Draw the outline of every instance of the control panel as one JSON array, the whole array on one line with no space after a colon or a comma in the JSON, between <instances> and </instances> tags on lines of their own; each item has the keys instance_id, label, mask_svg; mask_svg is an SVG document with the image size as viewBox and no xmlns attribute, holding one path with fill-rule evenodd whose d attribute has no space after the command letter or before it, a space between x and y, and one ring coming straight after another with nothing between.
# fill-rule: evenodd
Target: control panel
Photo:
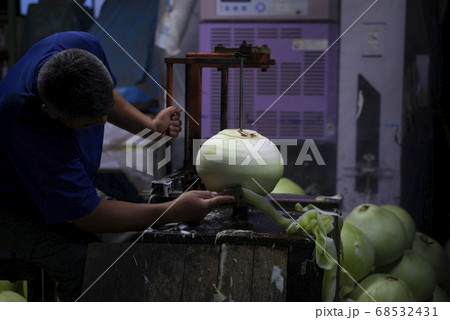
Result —
<instances>
[{"instance_id":1,"label":"control panel","mask_svg":"<svg viewBox=\"0 0 450 320\"><path fill-rule=\"evenodd\" d=\"M294 21L304 20L329 21L337 21L338 17L338 8L339 0L200 0L200 17L201 21L211 21L218 20L222 21L245 20L258 20L262 21L266 20L275 21L273 20Z\"/></svg>"},{"instance_id":2,"label":"control panel","mask_svg":"<svg viewBox=\"0 0 450 320\"><path fill-rule=\"evenodd\" d=\"M277 16L281 15L298 16L303 16L307 15L308 9L308 0L286 0L282 1L264 0L216 0L216 15L221 16L251 15L254 16Z\"/></svg>"}]
</instances>

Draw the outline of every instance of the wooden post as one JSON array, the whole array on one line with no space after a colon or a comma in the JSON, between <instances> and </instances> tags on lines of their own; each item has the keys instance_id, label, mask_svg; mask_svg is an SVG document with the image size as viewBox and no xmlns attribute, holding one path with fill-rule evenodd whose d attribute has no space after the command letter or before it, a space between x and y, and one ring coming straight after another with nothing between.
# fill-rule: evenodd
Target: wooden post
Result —
<instances>
[{"instance_id":1,"label":"wooden post","mask_svg":"<svg viewBox=\"0 0 450 320\"><path fill-rule=\"evenodd\" d=\"M172 105L173 103L173 64L169 62L168 63L166 58L166 107L168 107Z\"/></svg>"}]
</instances>

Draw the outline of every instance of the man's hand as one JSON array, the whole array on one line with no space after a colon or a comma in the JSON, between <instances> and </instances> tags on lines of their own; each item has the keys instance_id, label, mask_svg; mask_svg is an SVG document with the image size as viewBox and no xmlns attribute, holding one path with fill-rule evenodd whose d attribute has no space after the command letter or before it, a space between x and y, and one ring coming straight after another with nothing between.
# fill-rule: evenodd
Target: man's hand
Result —
<instances>
[{"instance_id":1,"label":"man's hand","mask_svg":"<svg viewBox=\"0 0 450 320\"><path fill-rule=\"evenodd\" d=\"M173 137L177 137L181 129L181 125L180 114L183 109L173 106L167 108L160 111L153 120L154 128L155 126L156 131L169 136Z\"/></svg>"},{"instance_id":2,"label":"man's hand","mask_svg":"<svg viewBox=\"0 0 450 320\"><path fill-rule=\"evenodd\" d=\"M219 195L215 192L207 191L199 191L195 190L183 193L180 197L174 200L170 203L171 207L167 213L171 216L170 220L188 222L201 221L208 213L221 204L228 204L234 202L234 197L229 195Z\"/></svg>"}]
</instances>

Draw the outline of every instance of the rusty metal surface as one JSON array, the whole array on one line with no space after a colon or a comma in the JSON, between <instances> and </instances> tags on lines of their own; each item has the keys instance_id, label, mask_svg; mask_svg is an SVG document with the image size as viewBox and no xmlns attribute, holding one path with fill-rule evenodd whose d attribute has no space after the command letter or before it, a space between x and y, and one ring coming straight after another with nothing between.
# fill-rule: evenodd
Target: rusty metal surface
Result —
<instances>
[{"instance_id":1,"label":"rusty metal surface","mask_svg":"<svg viewBox=\"0 0 450 320\"><path fill-rule=\"evenodd\" d=\"M193 170L193 139L201 139L201 131L202 125L201 121L202 111L202 68L216 68L222 73L221 78L221 102L220 111L221 117L220 121L222 130L226 128L226 123L228 111L228 72L229 68L240 68L241 58L236 54L240 52L244 59L244 68L258 68L264 71L271 66L275 64L275 60L270 59L270 48L266 47L241 46L240 48L230 48L220 47L221 53L189 53L184 57L165 58L167 78L166 87L167 92L166 105L169 106L173 104L173 64L184 64L186 76L185 85L185 116L184 120L185 126L185 138L184 167L188 170ZM172 173L168 169L167 174Z\"/></svg>"}]
</instances>

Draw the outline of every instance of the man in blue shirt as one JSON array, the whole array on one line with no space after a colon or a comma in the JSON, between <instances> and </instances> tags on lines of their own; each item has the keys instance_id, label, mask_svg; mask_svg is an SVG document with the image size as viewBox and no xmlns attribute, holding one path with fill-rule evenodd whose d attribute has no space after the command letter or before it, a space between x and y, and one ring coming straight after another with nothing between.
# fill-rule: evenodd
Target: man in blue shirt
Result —
<instances>
[{"instance_id":1,"label":"man in blue shirt","mask_svg":"<svg viewBox=\"0 0 450 320\"><path fill-rule=\"evenodd\" d=\"M58 296L63 301L73 301L80 295L87 245L91 241L95 240L94 233L144 230L154 223L158 226L169 222L201 220L213 207L233 200L228 196L220 196L208 191L187 191L175 201L161 204L132 203L99 199L93 180L100 163L105 121L136 134L146 128L175 137L181 131L180 109L175 107L165 108L152 119L144 115L125 100L114 88L116 81L109 68L107 60L100 44L94 36L81 32L63 32L46 38L34 45L10 71L0 84L0 132L2 140L0 147L0 248L11 250L19 256L45 268L58 283Z\"/></svg>"}]
</instances>

